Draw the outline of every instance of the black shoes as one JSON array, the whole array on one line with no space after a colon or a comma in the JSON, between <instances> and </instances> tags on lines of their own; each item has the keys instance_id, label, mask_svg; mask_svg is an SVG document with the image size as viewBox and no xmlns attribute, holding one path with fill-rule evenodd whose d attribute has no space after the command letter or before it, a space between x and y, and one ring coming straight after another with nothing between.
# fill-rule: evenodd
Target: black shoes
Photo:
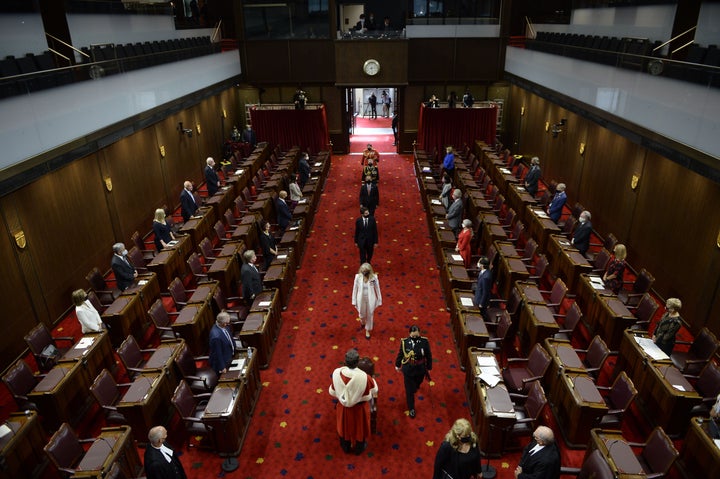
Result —
<instances>
[{"instance_id":1,"label":"black shoes","mask_svg":"<svg viewBox=\"0 0 720 479\"><path fill-rule=\"evenodd\" d=\"M415 418L416 414L415 410L413 409L412 408L409 412L409 417L411 418Z\"/></svg>"},{"instance_id":2,"label":"black shoes","mask_svg":"<svg viewBox=\"0 0 720 479\"><path fill-rule=\"evenodd\" d=\"M354 453L359 456L360 455L364 452L367 447L367 442L363 442L361 443L357 443L355 447Z\"/></svg>"},{"instance_id":3,"label":"black shoes","mask_svg":"<svg viewBox=\"0 0 720 479\"><path fill-rule=\"evenodd\" d=\"M350 441L345 440L342 438L340 438L340 443L342 450L346 453L350 453L351 451L351 445Z\"/></svg>"}]
</instances>

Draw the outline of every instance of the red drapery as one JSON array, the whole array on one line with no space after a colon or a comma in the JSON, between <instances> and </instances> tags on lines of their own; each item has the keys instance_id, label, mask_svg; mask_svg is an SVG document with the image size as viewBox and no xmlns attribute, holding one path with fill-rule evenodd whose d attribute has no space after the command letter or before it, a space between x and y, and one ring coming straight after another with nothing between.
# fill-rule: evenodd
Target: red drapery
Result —
<instances>
[{"instance_id":1,"label":"red drapery","mask_svg":"<svg viewBox=\"0 0 720 479\"><path fill-rule=\"evenodd\" d=\"M252 125L257 135L258 141L266 141L273 145L280 145L282 149L287 149L293 146L298 146L304 151L314 154L324 150L330 150L329 137L325 107L322 105L318 108L300 110L280 109L264 109L260 107L252 107L251 112Z\"/></svg>"},{"instance_id":2,"label":"red drapery","mask_svg":"<svg viewBox=\"0 0 720 479\"><path fill-rule=\"evenodd\" d=\"M418 147L427 151L432 151L436 148L439 153L440 160L444 157L445 147L450 146L459 149L466 145L473 145L476 140L482 140L489 144L495 144L496 133L497 107L479 108L427 108L423 103L420 108L418 131Z\"/></svg>"}]
</instances>

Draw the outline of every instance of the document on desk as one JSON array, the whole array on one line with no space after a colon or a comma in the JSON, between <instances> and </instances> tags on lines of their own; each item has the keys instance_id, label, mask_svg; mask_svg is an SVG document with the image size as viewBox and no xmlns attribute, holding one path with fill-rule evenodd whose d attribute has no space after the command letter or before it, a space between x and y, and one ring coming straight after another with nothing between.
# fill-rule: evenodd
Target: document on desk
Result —
<instances>
[{"instance_id":1,"label":"document on desk","mask_svg":"<svg viewBox=\"0 0 720 479\"><path fill-rule=\"evenodd\" d=\"M278 259L285 259L287 258L287 254L281 254L276 257Z\"/></svg>"},{"instance_id":2,"label":"document on desk","mask_svg":"<svg viewBox=\"0 0 720 479\"><path fill-rule=\"evenodd\" d=\"M525 188L522 186L516 185L515 188L516 190L521 191L525 191Z\"/></svg>"},{"instance_id":3,"label":"document on desk","mask_svg":"<svg viewBox=\"0 0 720 479\"><path fill-rule=\"evenodd\" d=\"M430 173L432 171L430 167L423 167L422 170L422 172L426 173Z\"/></svg>"},{"instance_id":4,"label":"document on desk","mask_svg":"<svg viewBox=\"0 0 720 479\"><path fill-rule=\"evenodd\" d=\"M322 162L315 162L314 165L315 167L319 167L322 166Z\"/></svg>"},{"instance_id":5,"label":"document on desk","mask_svg":"<svg viewBox=\"0 0 720 479\"><path fill-rule=\"evenodd\" d=\"M0 427L0 438L2 438L4 437L12 432L12 429L6 424L2 424Z\"/></svg>"},{"instance_id":6,"label":"document on desk","mask_svg":"<svg viewBox=\"0 0 720 479\"><path fill-rule=\"evenodd\" d=\"M511 170L510 170L506 168L499 168L500 171L504 174L512 174Z\"/></svg>"},{"instance_id":7,"label":"document on desk","mask_svg":"<svg viewBox=\"0 0 720 479\"><path fill-rule=\"evenodd\" d=\"M451 254L451 258L455 261L463 261L463 259L461 255L457 254Z\"/></svg>"},{"instance_id":8,"label":"document on desk","mask_svg":"<svg viewBox=\"0 0 720 479\"><path fill-rule=\"evenodd\" d=\"M484 355L476 356L476 361L478 366L482 368L483 367L492 367L497 368L498 366L497 360L494 356Z\"/></svg>"},{"instance_id":9,"label":"document on desk","mask_svg":"<svg viewBox=\"0 0 720 479\"><path fill-rule=\"evenodd\" d=\"M483 366L479 368L481 372L480 376L487 374L487 375L500 376L500 372L498 368L494 366Z\"/></svg>"},{"instance_id":10,"label":"document on desk","mask_svg":"<svg viewBox=\"0 0 720 479\"><path fill-rule=\"evenodd\" d=\"M177 245L178 241L176 240L172 240L166 244L171 247Z\"/></svg>"},{"instance_id":11,"label":"document on desk","mask_svg":"<svg viewBox=\"0 0 720 479\"><path fill-rule=\"evenodd\" d=\"M670 360L669 356L660 349L650 338L644 337L634 336L634 338L637 343L642 349L644 353L654 360Z\"/></svg>"},{"instance_id":12,"label":"document on desk","mask_svg":"<svg viewBox=\"0 0 720 479\"><path fill-rule=\"evenodd\" d=\"M303 204L308 202L307 198L300 198L302 199L298 200L298 204Z\"/></svg>"},{"instance_id":13,"label":"document on desk","mask_svg":"<svg viewBox=\"0 0 720 479\"><path fill-rule=\"evenodd\" d=\"M259 307L269 307L271 305L271 301L260 301L258 304Z\"/></svg>"},{"instance_id":14,"label":"document on desk","mask_svg":"<svg viewBox=\"0 0 720 479\"><path fill-rule=\"evenodd\" d=\"M236 360L233 360L229 368L227 369L230 371L238 371L242 370L245 366L246 358L240 358Z\"/></svg>"},{"instance_id":15,"label":"document on desk","mask_svg":"<svg viewBox=\"0 0 720 479\"><path fill-rule=\"evenodd\" d=\"M436 199L432 199L431 202L431 204L435 205L439 205L442 204L440 200Z\"/></svg>"},{"instance_id":16,"label":"document on desk","mask_svg":"<svg viewBox=\"0 0 720 479\"><path fill-rule=\"evenodd\" d=\"M533 211L536 215L537 216L541 218L549 218L549 217L546 212L542 210L534 209Z\"/></svg>"},{"instance_id":17,"label":"document on desk","mask_svg":"<svg viewBox=\"0 0 720 479\"><path fill-rule=\"evenodd\" d=\"M493 387L497 385L500 381L500 378L494 374L490 374L483 372L477 377L481 380L487 384L488 386Z\"/></svg>"},{"instance_id":18,"label":"document on desk","mask_svg":"<svg viewBox=\"0 0 720 479\"><path fill-rule=\"evenodd\" d=\"M86 349L90 347L93 343L95 338L93 337L84 337L80 339L80 341L75 345L74 349Z\"/></svg>"},{"instance_id":19,"label":"document on desk","mask_svg":"<svg viewBox=\"0 0 720 479\"><path fill-rule=\"evenodd\" d=\"M431 181L434 181L434 178L431 176L427 176L426 175L425 180Z\"/></svg>"},{"instance_id":20,"label":"document on desk","mask_svg":"<svg viewBox=\"0 0 720 479\"><path fill-rule=\"evenodd\" d=\"M461 302L461 305L464 306L474 306L473 301L471 298L466 297L462 297L460 298Z\"/></svg>"}]
</instances>

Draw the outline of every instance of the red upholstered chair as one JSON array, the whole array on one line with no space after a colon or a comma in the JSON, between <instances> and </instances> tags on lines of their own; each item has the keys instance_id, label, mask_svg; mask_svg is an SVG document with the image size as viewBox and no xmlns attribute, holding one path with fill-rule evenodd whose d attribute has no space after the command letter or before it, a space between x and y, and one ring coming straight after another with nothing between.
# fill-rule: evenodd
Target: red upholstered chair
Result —
<instances>
[{"instance_id":1,"label":"red upholstered chair","mask_svg":"<svg viewBox=\"0 0 720 479\"><path fill-rule=\"evenodd\" d=\"M145 242L137 230L131 235L131 240L135 247L141 252L142 258L146 261L152 260L156 252L155 245L153 241ZM151 249L148 249L147 246L151 246Z\"/></svg>"},{"instance_id":2,"label":"red upholstered chair","mask_svg":"<svg viewBox=\"0 0 720 479\"><path fill-rule=\"evenodd\" d=\"M235 207L235 215L237 218L241 218L243 216L248 213L248 211L247 206L242 196L238 195L235 199L234 201Z\"/></svg>"},{"instance_id":3,"label":"red upholstered chair","mask_svg":"<svg viewBox=\"0 0 720 479\"><path fill-rule=\"evenodd\" d=\"M112 376L107 369L103 369L90 387L90 391L100 407L104 410L106 421L111 424L127 424L127 419L122 413L118 412L116 405L120 400L122 396L121 387L129 387L131 383L125 383L117 384Z\"/></svg>"},{"instance_id":4,"label":"red upholstered chair","mask_svg":"<svg viewBox=\"0 0 720 479\"><path fill-rule=\"evenodd\" d=\"M592 374L596 378L597 378L602 367L610 354L610 351L606 344L600 336L596 335L591 341L587 349L574 349L580 355L588 373Z\"/></svg>"},{"instance_id":5,"label":"red upholstered chair","mask_svg":"<svg viewBox=\"0 0 720 479\"><path fill-rule=\"evenodd\" d=\"M560 317L565 317L561 324L561 328L553 335L554 339L561 339L570 341L577 326L584 316L580 308L577 304L577 302L573 302L571 306L568 309L565 315L557 315Z\"/></svg>"},{"instance_id":6,"label":"red upholstered chair","mask_svg":"<svg viewBox=\"0 0 720 479\"><path fill-rule=\"evenodd\" d=\"M171 316L176 316L180 314L176 312L168 313L165 309L161 299L157 299L153 304L148 311L148 313L158 333L160 340L174 340L180 338L180 334L174 330L173 331Z\"/></svg>"},{"instance_id":7,"label":"red upholstered chair","mask_svg":"<svg viewBox=\"0 0 720 479\"><path fill-rule=\"evenodd\" d=\"M647 330L651 321L659 306L650 293L645 293L636 307L631 309L631 310L637 319L630 329L642 329Z\"/></svg>"},{"instance_id":8,"label":"red upholstered chair","mask_svg":"<svg viewBox=\"0 0 720 479\"><path fill-rule=\"evenodd\" d=\"M647 270L643 268L638 275L633 284L631 291L621 289L618 294L618 298L626 305L630 307L637 306L643 295L649 291L655 279Z\"/></svg>"},{"instance_id":9,"label":"red upholstered chair","mask_svg":"<svg viewBox=\"0 0 720 479\"><path fill-rule=\"evenodd\" d=\"M543 280L547 272L549 276L548 265L549 267L549 262L547 258L544 254L539 254L534 264L527 266L529 270L533 273L528 278L528 280L534 281L539 287L543 284Z\"/></svg>"},{"instance_id":10,"label":"red upholstered chair","mask_svg":"<svg viewBox=\"0 0 720 479\"><path fill-rule=\"evenodd\" d=\"M197 368L197 361L205 361L209 358L207 356L197 357L193 356L187 346L183 344L174 360L175 364L190 388L195 393L211 393L214 389L218 382L218 376L212 368L209 367Z\"/></svg>"},{"instance_id":11,"label":"red upholstered chair","mask_svg":"<svg viewBox=\"0 0 720 479\"><path fill-rule=\"evenodd\" d=\"M197 436L202 436L208 438L212 438L207 426L203 422L202 418L211 393L206 393L194 395L186 382L182 380L177 387L172 397L171 401L176 410L183 421L187 434L187 447L191 446L190 438Z\"/></svg>"},{"instance_id":12,"label":"red upholstered chair","mask_svg":"<svg viewBox=\"0 0 720 479\"><path fill-rule=\"evenodd\" d=\"M698 374L720 347L720 344L714 334L708 329L704 327L695 338L688 351L673 351L671 357L673 364L685 374ZM676 344L689 344L684 341L677 341Z\"/></svg>"},{"instance_id":13,"label":"red upholstered chair","mask_svg":"<svg viewBox=\"0 0 720 479\"><path fill-rule=\"evenodd\" d=\"M42 379L43 375L34 374L32 370L26 362L21 359L16 362L12 367L10 367L2 378L2 381L12 395L16 402L19 410L37 410L36 406L27 396Z\"/></svg>"},{"instance_id":14,"label":"red upholstered chair","mask_svg":"<svg viewBox=\"0 0 720 479\"><path fill-rule=\"evenodd\" d=\"M81 440L67 423L63 423L53 435L50 440L44 448L46 454L57 468L64 476L69 477L75 474L75 469L85 455L85 451L82 445L84 443L92 443L96 439L87 439Z\"/></svg>"},{"instance_id":15,"label":"red upholstered chair","mask_svg":"<svg viewBox=\"0 0 720 479\"><path fill-rule=\"evenodd\" d=\"M217 221L213 227L219 242L220 243L231 241L232 239L228 234L226 229L222 222L223 221Z\"/></svg>"},{"instance_id":16,"label":"red upholstered chair","mask_svg":"<svg viewBox=\"0 0 720 479\"><path fill-rule=\"evenodd\" d=\"M581 468L561 467L560 475L571 475L576 476L580 479L615 479L615 475L607 461L603 456L600 450L596 449L587 455L584 460Z\"/></svg>"},{"instance_id":17,"label":"red upholstered chair","mask_svg":"<svg viewBox=\"0 0 720 479\"><path fill-rule=\"evenodd\" d=\"M645 443L628 442L629 446L642 448L637 457L642 466L647 478L660 478L665 476L675 461L679 454L672 442L661 427L656 427L651 433Z\"/></svg>"},{"instance_id":18,"label":"red upholstered chair","mask_svg":"<svg viewBox=\"0 0 720 479\"><path fill-rule=\"evenodd\" d=\"M636 397L638 393L632 382L623 370L616 378L610 387L602 386L596 386L601 393L608 407L608 411L600 420L598 427L606 429L620 429L622 420L624 415Z\"/></svg>"},{"instance_id":19,"label":"red upholstered chair","mask_svg":"<svg viewBox=\"0 0 720 479\"><path fill-rule=\"evenodd\" d=\"M172 298L178 311L187 304L189 296L196 290L187 290L179 278L174 278L168 286L168 290L169 294Z\"/></svg>"},{"instance_id":20,"label":"red upholstered chair","mask_svg":"<svg viewBox=\"0 0 720 479\"><path fill-rule=\"evenodd\" d=\"M520 248L524 246L526 242L525 227L523 223L519 220L515 222L507 240L515 244L516 248Z\"/></svg>"},{"instance_id":21,"label":"red upholstered chair","mask_svg":"<svg viewBox=\"0 0 720 479\"><path fill-rule=\"evenodd\" d=\"M576 218L571 216L564 221L562 228L562 234L568 238L571 238L574 230L578 222Z\"/></svg>"},{"instance_id":22,"label":"red upholstered chair","mask_svg":"<svg viewBox=\"0 0 720 479\"><path fill-rule=\"evenodd\" d=\"M535 240L531 238L526 242L525 247L523 251L523 255L521 259L522 261L527 263L531 263L538 248L538 244Z\"/></svg>"},{"instance_id":23,"label":"red upholstered chair","mask_svg":"<svg viewBox=\"0 0 720 479\"><path fill-rule=\"evenodd\" d=\"M74 342L74 337L52 337L50 331L43 323L39 323L25 335L24 339L27 344L37 363L40 371L45 372L52 369L63 354L68 351L70 347ZM55 341L65 341L68 345L60 349Z\"/></svg>"},{"instance_id":24,"label":"red upholstered chair","mask_svg":"<svg viewBox=\"0 0 720 479\"><path fill-rule=\"evenodd\" d=\"M603 247L608 251L614 251L615 246L619 243L618 239L611 233L609 233L603 242Z\"/></svg>"},{"instance_id":25,"label":"red upholstered chair","mask_svg":"<svg viewBox=\"0 0 720 479\"><path fill-rule=\"evenodd\" d=\"M128 376L132 379L141 374L147 372L161 372L163 369L147 368L144 367L146 360L145 355L156 351L156 349L141 349L133 336L129 335L117 349L117 353L126 369Z\"/></svg>"},{"instance_id":26,"label":"red upholstered chair","mask_svg":"<svg viewBox=\"0 0 720 479\"><path fill-rule=\"evenodd\" d=\"M603 275L605 271L611 257L611 253L607 249L603 248L597 254L593 262L593 266L592 273Z\"/></svg>"},{"instance_id":27,"label":"red upholstered chair","mask_svg":"<svg viewBox=\"0 0 720 479\"><path fill-rule=\"evenodd\" d=\"M110 305L120 294L120 290L116 288L110 288L97 267L95 267L86 275L86 279L99 297L101 301L104 305Z\"/></svg>"},{"instance_id":28,"label":"red upholstered chair","mask_svg":"<svg viewBox=\"0 0 720 479\"><path fill-rule=\"evenodd\" d=\"M504 381L507 387L509 392L519 393L523 392L527 393L532 383L538 381L543 378L551 362L551 358L545 349L537 342L527 358L511 358L507 359L508 365L502 372ZM512 367L513 364L519 364L522 363L520 367Z\"/></svg>"},{"instance_id":29,"label":"red upholstered chair","mask_svg":"<svg viewBox=\"0 0 720 479\"><path fill-rule=\"evenodd\" d=\"M543 389L538 380L530 384L526 395L511 393L510 396L513 401L516 419L510 430L511 437L531 436L539 424L539 419L543 410L547 404L547 400Z\"/></svg>"},{"instance_id":30,"label":"red upholstered chair","mask_svg":"<svg viewBox=\"0 0 720 479\"><path fill-rule=\"evenodd\" d=\"M196 253L192 253L186 262L196 282L204 282L208 281L207 266L202 263L198 254Z\"/></svg>"},{"instance_id":31,"label":"red upholstered chair","mask_svg":"<svg viewBox=\"0 0 720 479\"><path fill-rule=\"evenodd\" d=\"M499 362L501 365L505 364L505 359L507 356L506 349L513 347L512 338L508 338L508 333L512 327L512 319L508 311L504 310L497 323L485 323L488 330L491 334L483 347L486 349L492 350L494 354L499 355Z\"/></svg>"},{"instance_id":32,"label":"red upholstered chair","mask_svg":"<svg viewBox=\"0 0 720 479\"><path fill-rule=\"evenodd\" d=\"M566 296L571 297L568 293L567 287L561 278L557 278L554 284L552 289L549 291L541 290L542 295L547 296L546 302L547 301L546 305L552 310L554 310L554 313L558 313L560 307L563 301Z\"/></svg>"},{"instance_id":33,"label":"red upholstered chair","mask_svg":"<svg viewBox=\"0 0 720 479\"><path fill-rule=\"evenodd\" d=\"M720 391L720 369L714 361L709 361L697 376L685 375L689 379L694 380L694 388L702 398L702 403L693 409L692 416L708 416L710 409L715 402Z\"/></svg>"},{"instance_id":34,"label":"red upholstered chair","mask_svg":"<svg viewBox=\"0 0 720 479\"><path fill-rule=\"evenodd\" d=\"M128 260L136 270L140 273L147 273L148 271L142 252L134 245L128 252Z\"/></svg>"}]
</instances>

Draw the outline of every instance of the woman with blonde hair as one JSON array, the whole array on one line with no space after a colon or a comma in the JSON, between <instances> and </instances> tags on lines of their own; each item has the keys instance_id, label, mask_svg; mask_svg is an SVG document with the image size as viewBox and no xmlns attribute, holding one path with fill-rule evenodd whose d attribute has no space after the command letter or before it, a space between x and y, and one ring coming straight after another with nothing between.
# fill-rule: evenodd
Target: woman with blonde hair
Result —
<instances>
[{"instance_id":1,"label":"woman with blonde hair","mask_svg":"<svg viewBox=\"0 0 720 479\"><path fill-rule=\"evenodd\" d=\"M159 252L173 240L175 239L170 226L166 223L166 214L164 209L158 207L155 212L153 223L154 240L157 251Z\"/></svg>"},{"instance_id":2,"label":"woman with blonde hair","mask_svg":"<svg viewBox=\"0 0 720 479\"><path fill-rule=\"evenodd\" d=\"M76 316L81 326L81 330L83 334L94 332L101 332L104 328L104 324L99 313L89 301L87 293L83 289L79 289L72 292L72 298L75 308Z\"/></svg>"},{"instance_id":3,"label":"woman with blonde hair","mask_svg":"<svg viewBox=\"0 0 720 479\"><path fill-rule=\"evenodd\" d=\"M659 348L669 356L670 356L674 347L676 339L676 335L681 326L683 321L679 313L682 306L681 300L677 298L669 298L666 302L666 311L658 323L651 338Z\"/></svg>"},{"instance_id":4,"label":"woman with blonde hair","mask_svg":"<svg viewBox=\"0 0 720 479\"><path fill-rule=\"evenodd\" d=\"M467 419L461 418L456 420L452 427L446 435L437 452L434 465L433 479L468 479L481 476L481 457L478 445L478 437L472 430L471 423Z\"/></svg>"},{"instance_id":5,"label":"woman with blonde hair","mask_svg":"<svg viewBox=\"0 0 720 479\"><path fill-rule=\"evenodd\" d=\"M602 279L606 287L617 294L623 285L623 279L624 271L626 266L625 261L627 254L626 247L622 244L617 244L614 248L614 257L609 261Z\"/></svg>"},{"instance_id":6,"label":"woman with blonde hair","mask_svg":"<svg viewBox=\"0 0 720 479\"><path fill-rule=\"evenodd\" d=\"M382 304L382 299L378 276L373 270L372 266L368 263L363 263L355 277L352 295L352 305L356 307L361 325L361 329L365 328L365 332L366 339L370 339L370 334L374 325L374 312L376 308Z\"/></svg>"}]
</instances>

